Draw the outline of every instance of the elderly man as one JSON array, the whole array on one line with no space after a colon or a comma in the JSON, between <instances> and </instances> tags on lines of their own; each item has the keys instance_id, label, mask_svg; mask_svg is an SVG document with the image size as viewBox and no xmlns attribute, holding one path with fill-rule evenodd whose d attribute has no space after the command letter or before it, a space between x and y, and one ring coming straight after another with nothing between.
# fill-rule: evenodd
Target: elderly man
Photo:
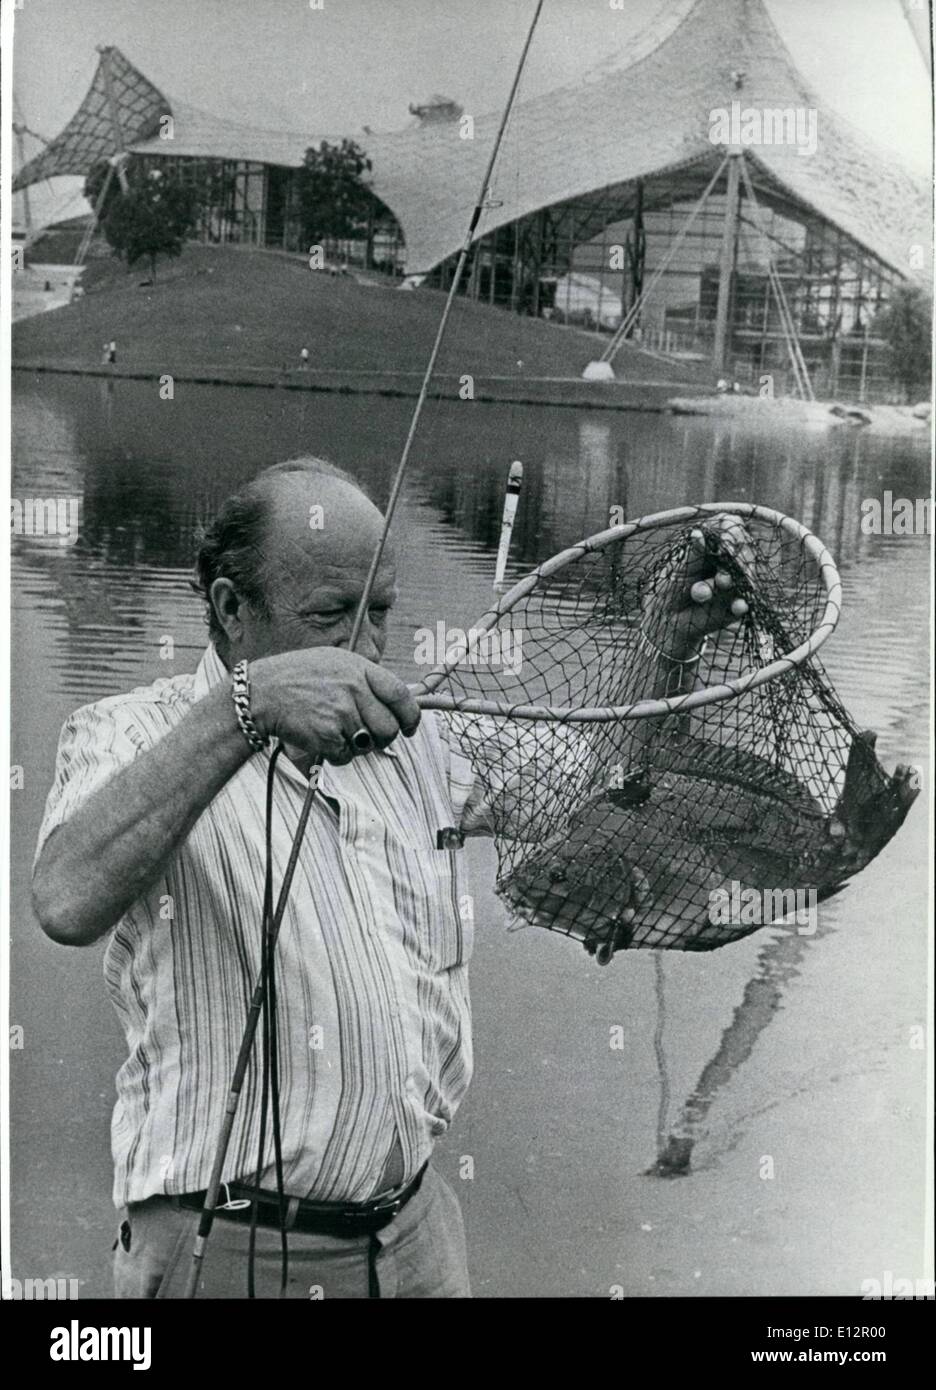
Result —
<instances>
[{"instance_id":1,"label":"elderly man","mask_svg":"<svg viewBox=\"0 0 936 1390\"><path fill-rule=\"evenodd\" d=\"M471 772L439 717L423 717L404 683L380 665L396 591L392 555L385 553L354 654L346 649L382 524L380 513L347 475L318 459L302 459L269 468L223 505L198 554L199 587L208 605L210 642L196 672L86 706L66 721L37 851L33 896L41 927L58 943L86 946L109 934L105 979L126 1034L129 1056L118 1075L112 1135L115 1204L127 1210L114 1248L117 1297L181 1297L260 954L270 750L275 740L286 750L273 769L271 835L274 885L281 881L314 760L324 761L277 948L277 1033L281 1063L282 1160L289 1247L288 1296L468 1296L464 1232L457 1199L428 1161L467 1089L472 1064L467 972L473 930L458 910L465 890L460 859L440 830L485 831L488 820ZM202 1297L244 1296L253 1205L256 1295L280 1294L280 1219L269 1127L258 1191L256 1185L260 1080L249 1070L224 1169L225 1187L198 1287ZM687 644L728 617L723 594L687 626Z\"/></svg>"}]
</instances>

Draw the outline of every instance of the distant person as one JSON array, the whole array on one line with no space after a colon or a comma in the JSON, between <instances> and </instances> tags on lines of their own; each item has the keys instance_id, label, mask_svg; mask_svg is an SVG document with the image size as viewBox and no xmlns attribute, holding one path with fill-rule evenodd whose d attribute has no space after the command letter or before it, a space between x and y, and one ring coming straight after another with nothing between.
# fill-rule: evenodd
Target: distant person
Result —
<instances>
[{"instance_id":1,"label":"distant person","mask_svg":"<svg viewBox=\"0 0 936 1390\"><path fill-rule=\"evenodd\" d=\"M302 347L300 353L300 368L304 370L309 368L309 351L306 347Z\"/></svg>"}]
</instances>

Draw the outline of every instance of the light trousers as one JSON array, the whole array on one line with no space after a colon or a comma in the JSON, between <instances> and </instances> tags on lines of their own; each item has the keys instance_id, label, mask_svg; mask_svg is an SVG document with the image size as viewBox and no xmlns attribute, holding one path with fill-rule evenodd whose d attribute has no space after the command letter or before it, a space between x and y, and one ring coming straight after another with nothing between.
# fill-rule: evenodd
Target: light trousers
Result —
<instances>
[{"instance_id":1,"label":"light trousers","mask_svg":"<svg viewBox=\"0 0 936 1390\"><path fill-rule=\"evenodd\" d=\"M379 1298L470 1297L464 1226L457 1196L429 1164L418 1191L393 1220L376 1234L373 1252L368 1234L351 1239L294 1231L288 1232L289 1268L285 1297L296 1299L363 1298L370 1296L375 1272ZM130 1206L114 1254L114 1281L116 1298L181 1298L188 1278L199 1213L180 1207L172 1197L157 1196ZM225 1218L222 1212L216 1216L205 1254L197 1296L204 1298L246 1298L249 1224ZM255 1297L280 1298L281 1247L279 1230L259 1226L256 1232Z\"/></svg>"}]
</instances>

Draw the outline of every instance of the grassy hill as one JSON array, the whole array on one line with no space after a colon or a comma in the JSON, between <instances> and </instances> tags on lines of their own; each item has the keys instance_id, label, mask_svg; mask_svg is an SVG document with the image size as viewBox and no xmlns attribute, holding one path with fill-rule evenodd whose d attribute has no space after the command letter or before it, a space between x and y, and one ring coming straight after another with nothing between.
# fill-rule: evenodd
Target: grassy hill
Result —
<instances>
[{"instance_id":1,"label":"grassy hill","mask_svg":"<svg viewBox=\"0 0 936 1390\"><path fill-rule=\"evenodd\" d=\"M79 367L99 364L104 340L118 341L118 369L176 373L202 368L278 371L298 366L300 349L307 346L312 370L353 374L420 373L425 367L442 310L443 294L429 289L407 292L371 276L372 284L311 271L302 259L274 253L192 245L177 262L159 265L157 283L148 285L143 268L129 273L115 261L95 261L88 276L85 296L73 304L15 324L13 331L13 361ZM455 304L438 366L439 374L511 379L514 383L537 378L578 378L586 362L600 355L607 338L463 300ZM699 379L699 367L662 361L626 346L614 365L618 377L625 382L689 382Z\"/></svg>"}]
</instances>

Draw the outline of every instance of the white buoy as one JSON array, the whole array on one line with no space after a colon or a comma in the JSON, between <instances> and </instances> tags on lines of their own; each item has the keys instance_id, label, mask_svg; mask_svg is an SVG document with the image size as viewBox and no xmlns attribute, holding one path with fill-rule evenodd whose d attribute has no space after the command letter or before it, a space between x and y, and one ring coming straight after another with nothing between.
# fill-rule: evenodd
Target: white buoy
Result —
<instances>
[{"instance_id":1,"label":"white buoy","mask_svg":"<svg viewBox=\"0 0 936 1390\"><path fill-rule=\"evenodd\" d=\"M596 360L588 363L582 373L582 379L592 381L612 381L616 379L611 362Z\"/></svg>"},{"instance_id":2,"label":"white buoy","mask_svg":"<svg viewBox=\"0 0 936 1390\"><path fill-rule=\"evenodd\" d=\"M507 481L500 539L494 578L494 591L497 595L505 589L504 578L513 525L522 484L523 466L521 461L517 460L511 464Z\"/></svg>"}]
</instances>

